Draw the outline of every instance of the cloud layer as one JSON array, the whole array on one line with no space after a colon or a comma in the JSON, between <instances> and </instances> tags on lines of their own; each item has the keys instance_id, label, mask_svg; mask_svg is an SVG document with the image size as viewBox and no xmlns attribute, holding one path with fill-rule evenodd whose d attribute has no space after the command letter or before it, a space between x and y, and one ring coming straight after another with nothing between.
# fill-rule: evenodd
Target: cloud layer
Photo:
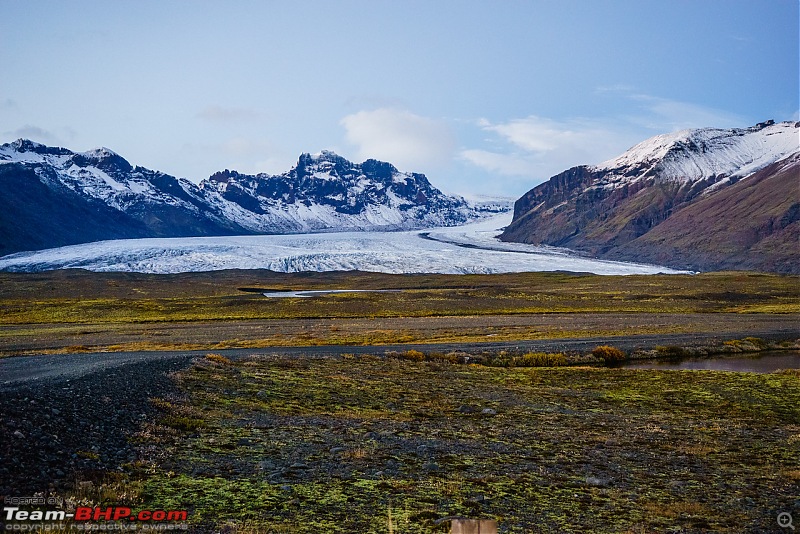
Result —
<instances>
[{"instance_id":1,"label":"cloud layer","mask_svg":"<svg viewBox=\"0 0 800 534\"><path fill-rule=\"evenodd\" d=\"M715 109L639 93L628 87L617 86L598 89L598 93L608 95L609 104L620 105L629 112L625 114L603 117L554 119L535 115L498 122L480 119L475 124L490 137L484 140L483 146L463 148L459 153L461 160L497 176L508 184L527 182L531 187L566 169L579 165L599 163L620 154L632 146L652 136L687 128L744 126L742 117Z\"/></svg>"},{"instance_id":2,"label":"cloud layer","mask_svg":"<svg viewBox=\"0 0 800 534\"><path fill-rule=\"evenodd\" d=\"M477 122L480 128L495 135L492 149L479 148L463 149L460 154L461 158L489 172L514 177L525 177L533 183L538 183L561 171L577 165L597 163L620 153L642 139L627 131L619 131L599 121L583 119L571 119L560 121L531 115L527 117L499 123L492 123L484 119Z\"/></svg>"},{"instance_id":3,"label":"cloud layer","mask_svg":"<svg viewBox=\"0 0 800 534\"><path fill-rule=\"evenodd\" d=\"M357 148L356 159L363 160L372 158L391 162L403 170L424 172L426 169L442 167L450 163L455 153L456 144L453 134L447 124L443 121L428 118L406 111L393 108L382 108L374 110L359 112L345 116L339 123L346 129L346 140Z\"/></svg>"}]
</instances>

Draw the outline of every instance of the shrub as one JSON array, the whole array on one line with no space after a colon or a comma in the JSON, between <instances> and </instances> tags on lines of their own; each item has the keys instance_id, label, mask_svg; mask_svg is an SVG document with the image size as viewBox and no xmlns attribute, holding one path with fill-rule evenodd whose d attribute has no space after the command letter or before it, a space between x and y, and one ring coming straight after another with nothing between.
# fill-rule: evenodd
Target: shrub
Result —
<instances>
[{"instance_id":1,"label":"shrub","mask_svg":"<svg viewBox=\"0 0 800 534\"><path fill-rule=\"evenodd\" d=\"M506 353L502 353L481 362L484 365L495 367L548 367L566 365L566 356L562 353L553 353L531 352L523 355L517 355L511 356Z\"/></svg>"},{"instance_id":2,"label":"shrub","mask_svg":"<svg viewBox=\"0 0 800 534\"><path fill-rule=\"evenodd\" d=\"M520 367L549 367L566 365L566 356L562 353L529 352L523 355L512 358L511 362L511 366Z\"/></svg>"},{"instance_id":3,"label":"shrub","mask_svg":"<svg viewBox=\"0 0 800 534\"><path fill-rule=\"evenodd\" d=\"M391 351L386 352L386 357L393 359L410 361L419 362L425 361L426 357L423 352L412 349L410 349L403 352Z\"/></svg>"},{"instance_id":4,"label":"shrub","mask_svg":"<svg viewBox=\"0 0 800 534\"><path fill-rule=\"evenodd\" d=\"M760 338L754 337L747 337L743 340L747 342L762 350L768 348L768 343L764 340Z\"/></svg>"},{"instance_id":5,"label":"shrub","mask_svg":"<svg viewBox=\"0 0 800 534\"><path fill-rule=\"evenodd\" d=\"M226 357L219 354L210 353L206 355L206 359L213 362L223 365L231 365L232 361Z\"/></svg>"},{"instance_id":6,"label":"shrub","mask_svg":"<svg viewBox=\"0 0 800 534\"><path fill-rule=\"evenodd\" d=\"M445 362L453 364L458 363L458 356L454 353L449 353L433 352L428 354L426 358L430 361Z\"/></svg>"},{"instance_id":7,"label":"shrub","mask_svg":"<svg viewBox=\"0 0 800 534\"><path fill-rule=\"evenodd\" d=\"M418 362L425 361L425 355L420 351L411 349L404 352L400 355L402 360L403 359Z\"/></svg>"},{"instance_id":8,"label":"shrub","mask_svg":"<svg viewBox=\"0 0 800 534\"><path fill-rule=\"evenodd\" d=\"M626 354L621 350L616 347L605 345L595 347L592 351L592 355L601 360L606 364L611 363L625 361L627 358Z\"/></svg>"}]
</instances>

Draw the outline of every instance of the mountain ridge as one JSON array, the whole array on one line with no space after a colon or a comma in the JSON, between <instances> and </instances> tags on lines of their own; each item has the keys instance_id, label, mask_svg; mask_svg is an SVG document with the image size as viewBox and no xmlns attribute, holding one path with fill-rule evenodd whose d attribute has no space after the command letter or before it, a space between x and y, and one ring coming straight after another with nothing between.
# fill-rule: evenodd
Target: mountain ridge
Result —
<instances>
[{"instance_id":1,"label":"mountain ridge","mask_svg":"<svg viewBox=\"0 0 800 534\"><path fill-rule=\"evenodd\" d=\"M566 247L606 259L633 261L658 261L675 268L702 270L742 268L794 272L800 270L789 261L790 254L779 252L781 246L775 241L760 260L756 258L757 242L734 245L735 235L729 232L714 232L716 239L700 239L707 234L706 229L676 219L662 227L670 219L696 203L713 204L723 224L741 229L756 224L755 219L743 220L735 215L739 211L752 212L744 206L766 195L783 208L781 214L762 206L762 210L778 221L791 219L792 206L799 201L798 172L796 165L789 165L788 170L776 164L800 153L799 123L766 121L750 128L738 129L705 128L655 136L638 144L619 156L600 164L573 167L536 186L516 201L513 220L501 236L501 240ZM739 187L752 193L753 199L737 197L729 205L705 202L764 170L778 174L776 180L761 178L762 186L754 189ZM766 239L780 229L782 246L791 251L798 249L797 227L791 222L781 228L780 223L759 220L759 225L774 229L758 239ZM789 204L768 194L770 186L784 191ZM691 250L681 250L681 242L694 244ZM696 234L697 240L682 239L685 233ZM649 241L645 236L654 231Z\"/></svg>"},{"instance_id":2,"label":"mountain ridge","mask_svg":"<svg viewBox=\"0 0 800 534\"><path fill-rule=\"evenodd\" d=\"M460 197L446 195L434 187L423 174L400 172L391 164L372 159L357 165L327 150L317 155L302 153L296 166L281 175L248 175L228 170L218 172L198 184L160 172L133 165L113 150L103 147L81 153L20 139L0 146L0 255L21 251L75 244L104 239L211 236L356 230L399 230L460 224L502 209L473 206Z\"/></svg>"}]
</instances>

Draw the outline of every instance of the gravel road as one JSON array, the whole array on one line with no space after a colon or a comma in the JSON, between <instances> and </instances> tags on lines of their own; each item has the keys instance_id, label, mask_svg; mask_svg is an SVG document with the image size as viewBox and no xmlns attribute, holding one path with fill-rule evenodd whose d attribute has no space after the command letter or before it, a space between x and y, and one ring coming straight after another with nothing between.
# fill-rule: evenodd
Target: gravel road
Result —
<instances>
[{"instance_id":1,"label":"gravel road","mask_svg":"<svg viewBox=\"0 0 800 534\"><path fill-rule=\"evenodd\" d=\"M387 351L400 351L412 349L431 352L468 351L490 351L509 350L554 352L565 351L588 351L599 344L610 344L627 351L659 345L693 345L719 342L729 339L753 336L771 340L800 338L800 329L794 332L779 330L764 332L747 332L737 336L728 334L724 336L708 333L643 335L635 336L551 339L523 341L471 343L420 344L354 346L336 345L297 347L271 347L256 349L238 349L191 351L125 352L103 352L12 357L0 359L0 391L6 391L47 382L60 382L120 367L133 370L136 364L143 364L147 370L160 362L177 362L188 365L192 358L213 352L235 359L255 354L273 354L287 356L303 356L322 357L350 353L358 354L369 353L381 354ZM138 372L131 372L131 378L135 378Z\"/></svg>"}]
</instances>

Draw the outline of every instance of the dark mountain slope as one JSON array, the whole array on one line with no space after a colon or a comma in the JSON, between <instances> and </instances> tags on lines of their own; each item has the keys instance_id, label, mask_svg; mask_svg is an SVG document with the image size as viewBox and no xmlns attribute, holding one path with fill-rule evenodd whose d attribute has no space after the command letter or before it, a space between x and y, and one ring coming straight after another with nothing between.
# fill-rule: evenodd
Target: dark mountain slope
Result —
<instances>
[{"instance_id":1,"label":"dark mountain slope","mask_svg":"<svg viewBox=\"0 0 800 534\"><path fill-rule=\"evenodd\" d=\"M0 173L0 255L25 250L31 250L82 243L88 241L119 238L135 238L149 235L148 229L142 223L120 211L109 207L104 203L78 194L67 188L51 188L40 181L33 169L13 167L9 165L1 165Z\"/></svg>"},{"instance_id":2,"label":"dark mountain slope","mask_svg":"<svg viewBox=\"0 0 800 534\"><path fill-rule=\"evenodd\" d=\"M607 259L651 262L678 268L711 269L761 269L782 272L800 272L796 223L800 190L800 179L795 155L800 153L800 123L768 121L746 129L711 129L687 130L655 137L637 145L619 157L596 166L579 166L559 174L528 192L516 202L513 221L501 236L502 240L567 247Z\"/></svg>"},{"instance_id":3,"label":"dark mountain slope","mask_svg":"<svg viewBox=\"0 0 800 534\"><path fill-rule=\"evenodd\" d=\"M678 211L647 233L613 250L613 255L618 258L663 264L670 264L697 270L742 269L788 273L797 272L800 264L800 153L764 168L753 175L715 194L702 198Z\"/></svg>"}]
</instances>

